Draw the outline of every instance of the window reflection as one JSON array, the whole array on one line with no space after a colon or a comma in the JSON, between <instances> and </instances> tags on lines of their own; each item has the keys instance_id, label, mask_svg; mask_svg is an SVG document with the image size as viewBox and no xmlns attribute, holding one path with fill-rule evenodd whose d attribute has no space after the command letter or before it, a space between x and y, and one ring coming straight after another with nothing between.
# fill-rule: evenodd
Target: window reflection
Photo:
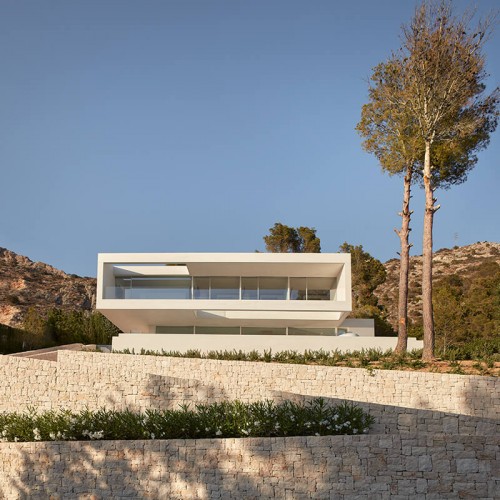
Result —
<instances>
[{"instance_id":1,"label":"window reflection","mask_svg":"<svg viewBox=\"0 0 500 500\"><path fill-rule=\"evenodd\" d=\"M290 278L290 300L306 300L306 278Z\"/></svg>"},{"instance_id":2,"label":"window reflection","mask_svg":"<svg viewBox=\"0 0 500 500\"><path fill-rule=\"evenodd\" d=\"M264 278L259 278L259 300L287 300L288 278L281 278L268 277Z\"/></svg>"},{"instance_id":3,"label":"window reflection","mask_svg":"<svg viewBox=\"0 0 500 500\"><path fill-rule=\"evenodd\" d=\"M144 277L115 277L115 287L106 287L104 291L104 298L115 299L185 299L212 300L335 300L337 282L336 278L302 277L234 277L230 276L216 277L158 276Z\"/></svg>"},{"instance_id":4,"label":"window reflection","mask_svg":"<svg viewBox=\"0 0 500 500\"><path fill-rule=\"evenodd\" d=\"M241 277L241 298L244 300L258 300L258 278L254 277Z\"/></svg>"},{"instance_id":5,"label":"window reflection","mask_svg":"<svg viewBox=\"0 0 500 500\"><path fill-rule=\"evenodd\" d=\"M239 299L239 295L240 281L239 277L212 277L211 280L210 299L217 300L232 300Z\"/></svg>"},{"instance_id":6,"label":"window reflection","mask_svg":"<svg viewBox=\"0 0 500 500\"><path fill-rule=\"evenodd\" d=\"M206 277L194 277L193 280L193 294L195 299L209 299L210 283L210 278Z\"/></svg>"}]
</instances>

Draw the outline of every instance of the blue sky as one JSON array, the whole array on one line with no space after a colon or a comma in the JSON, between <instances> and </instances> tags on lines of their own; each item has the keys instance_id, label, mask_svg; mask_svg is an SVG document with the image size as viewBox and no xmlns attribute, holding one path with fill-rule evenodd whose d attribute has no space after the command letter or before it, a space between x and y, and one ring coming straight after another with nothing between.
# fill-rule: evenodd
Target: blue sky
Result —
<instances>
[{"instance_id":1,"label":"blue sky","mask_svg":"<svg viewBox=\"0 0 500 500\"><path fill-rule=\"evenodd\" d=\"M335 252L344 241L360 245L383 261L397 256L398 240L392 229L399 225L402 181L383 174L374 157L363 152L355 127L367 97L367 79L372 68L398 47L401 24L410 21L416 2L403 0L303 1L78 0L50 1L0 0L0 150L1 180L0 203L0 245L74 274L95 276L97 252L264 251L263 237L275 222L316 227L324 252ZM466 184L436 194L442 207L435 217L435 249L486 240L500 241L500 212L499 179L500 137L497 131ZM490 91L500 77L500 32L486 46ZM423 192L414 188L413 254L421 253ZM498 6L497 0L480 0L477 9L482 16ZM467 2L454 2L459 12Z\"/></svg>"}]
</instances>

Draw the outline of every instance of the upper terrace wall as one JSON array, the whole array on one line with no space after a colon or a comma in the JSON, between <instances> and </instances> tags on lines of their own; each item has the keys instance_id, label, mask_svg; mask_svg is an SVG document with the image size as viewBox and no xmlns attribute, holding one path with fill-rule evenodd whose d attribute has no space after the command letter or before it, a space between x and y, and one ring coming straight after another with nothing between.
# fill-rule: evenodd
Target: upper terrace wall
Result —
<instances>
[{"instance_id":1,"label":"upper terrace wall","mask_svg":"<svg viewBox=\"0 0 500 500\"><path fill-rule=\"evenodd\" d=\"M381 370L369 371L365 369L270 363L209 360L60 351L57 363L4 356L0 356L0 411L24 410L30 406L49 408L65 407L74 409L106 407L138 409L174 407L185 401L204 402L237 399L248 401L270 398L277 400L320 396L334 400L343 399L369 404L382 410L386 407L409 409L500 420L500 378L489 377Z\"/></svg>"},{"instance_id":2,"label":"upper terrace wall","mask_svg":"<svg viewBox=\"0 0 500 500\"><path fill-rule=\"evenodd\" d=\"M113 378L130 386L130 393L133 389L132 380L143 380L149 373L161 377L172 377L199 381L203 385L211 386L211 397L251 401L272 397L275 392L286 392L310 396L319 396L413 408L447 412L490 418L500 418L500 378L489 377L442 374L423 372L376 370L372 371L356 368L351 368L254 362L226 361L132 355L87 353L64 351L59 353L60 376L67 376L79 385L86 380L92 385L97 378L97 385L107 383L109 369Z\"/></svg>"}]
</instances>

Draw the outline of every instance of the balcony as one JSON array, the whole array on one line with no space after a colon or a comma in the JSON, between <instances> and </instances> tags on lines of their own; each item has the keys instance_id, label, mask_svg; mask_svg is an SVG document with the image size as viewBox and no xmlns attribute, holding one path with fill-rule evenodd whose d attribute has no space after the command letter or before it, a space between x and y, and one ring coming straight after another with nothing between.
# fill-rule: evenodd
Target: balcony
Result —
<instances>
[{"instance_id":1,"label":"balcony","mask_svg":"<svg viewBox=\"0 0 500 500\"><path fill-rule=\"evenodd\" d=\"M336 278L300 277L212 277L168 276L134 277L115 277L115 286L104 288L103 299L142 299L167 300L281 300L333 301L336 297Z\"/></svg>"}]
</instances>

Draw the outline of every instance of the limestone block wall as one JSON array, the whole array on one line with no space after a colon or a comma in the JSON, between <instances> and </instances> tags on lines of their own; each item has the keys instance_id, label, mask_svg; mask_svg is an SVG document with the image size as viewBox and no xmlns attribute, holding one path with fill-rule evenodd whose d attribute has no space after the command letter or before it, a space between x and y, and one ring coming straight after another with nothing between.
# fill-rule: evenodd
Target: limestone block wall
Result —
<instances>
[{"instance_id":1,"label":"limestone block wall","mask_svg":"<svg viewBox=\"0 0 500 500\"><path fill-rule=\"evenodd\" d=\"M426 432L471 435L482 435L500 433L499 403L499 379L494 378L395 371L375 371L371 373L366 370L330 367L204 360L61 351L57 363L4 356L0 358L0 411L22 411L32 406L42 409L67 408L77 411L85 408L94 409L102 407L143 411L149 408L175 408L184 403L210 402L231 399L247 401L269 398L276 401L291 400L303 402L318 396L324 397L328 402L337 403L345 399L356 402L376 418L371 432L389 434L393 433Z\"/></svg>"},{"instance_id":2,"label":"limestone block wall","mask_svg":"<svg viewBox=\"0 0 500 500\"><path fill-rule=\"evenodd\" d=\"M14 411L17 409L26 409L29 405L34 406L44 409L52 409L55 397L54 394L54 389L57 379L58 368L56 362L34 360L27 358L20 358L0 355L0 411Z\"/></svg>"},{"instance_id":3,"label":"limestone block wall","mask_svg":"<svg viewBox=\"0 0 500 500\"><path fill-rule=\"evenodd\" d=\"M70 498L158 498L181 499L301 498L432 499L478 498L495 499L500 497L500 438L496 436L485 437L426 435L380 436L375 435L316 437L148 441L23 443L0 443L0 490L5 498L55 499Z\"/></svg>"},{"instance_id":4,"label":"limestone block wall","mask_svg":"<svg viewBox=\"0 0 500 500\"><path fill-rule=\"evenodd\" d=\"M500 379L492 377L454 375L423 372L377 370L371 371L355 368L252 362L224 361L132 355L89 353L62 351L59 355L59 378L66 377L69 381L74 380L82 391L84 386L99 387L105 392L110 379L122 381L124 386L130 386L117 391L125 395L132 390L137 380L144 382L147 377L154 375L147 382L149 390L160 395L166 393L162 389L169 383L163 377L191 380L191 388L198 387L201 392L200 396L205 398L207 389L211 399L237 399L248 401L272 397L278 393L291 393L310 396L319 396L365 402L375 401L379 404L460 414L488 418L500 418Z\"/></svg>"}]
</instances>

